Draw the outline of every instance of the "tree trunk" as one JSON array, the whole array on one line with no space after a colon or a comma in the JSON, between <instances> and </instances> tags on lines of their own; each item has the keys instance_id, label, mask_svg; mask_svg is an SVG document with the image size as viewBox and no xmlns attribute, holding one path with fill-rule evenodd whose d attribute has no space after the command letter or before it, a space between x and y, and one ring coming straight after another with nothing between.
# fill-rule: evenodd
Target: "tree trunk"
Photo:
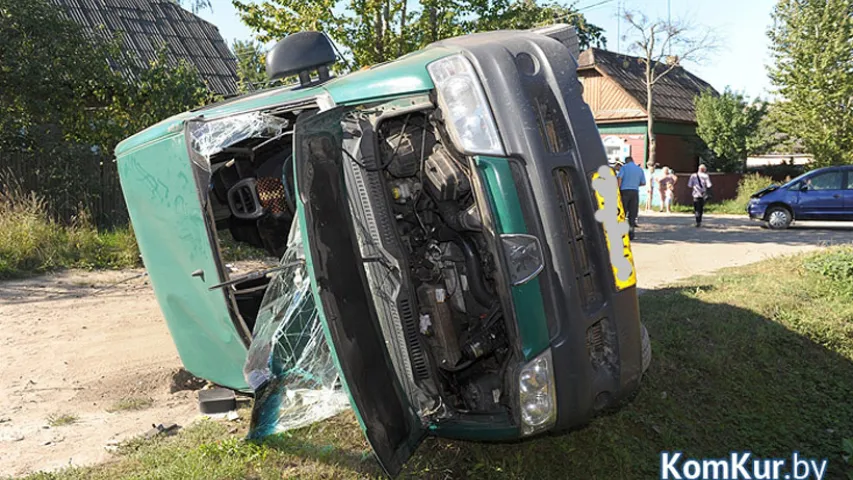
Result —
<instances>
[{"instance_id":1,"label":"tree trunk","mask_svg":"<svg viewBox=\"0 0 853 480\"><path fill-rule=\"evenodd\" d=\"M398 47L397 56L402 56L405 47L406 31L407 0L403 0L401 7L400 32Z\"/></svg>"},{"instance_id":2,"label":"tree trunk","mask_svg":"<svg viewBox=\"0 0 853 480\"><path fill-rule=\"evenodd\" d=\"M656 160L656 143L654 131L654 118L652 106L653 106L653 88L654 84L649 81L651 77L647 76L647 125L648 151L648 156L646 160L646 165L654 164ZM650 74L651 71L647 66L647 70Z\"/></svg>"},{"instance_id":3,"label":"tree trunk","mask_svg":"<svg viewBox=\"0 0 853 480\"><path fill-rule=\"evenodd\" d=\"M432 5L429 10L429 17L431 38L431 42L437 41L437 9L435 5Z\"/></svg>"},{"instance_id":4,"label":"tree trunk","mask_svg":"<svg viewBox=\"0 0 853 480\"><path fill-rule=\"evenodd\" d=\"M381 63L384 59L384 40L382 8L378 5L376 5L374 15L374 56L373 63Z\"/></svg>"}]
</instances>

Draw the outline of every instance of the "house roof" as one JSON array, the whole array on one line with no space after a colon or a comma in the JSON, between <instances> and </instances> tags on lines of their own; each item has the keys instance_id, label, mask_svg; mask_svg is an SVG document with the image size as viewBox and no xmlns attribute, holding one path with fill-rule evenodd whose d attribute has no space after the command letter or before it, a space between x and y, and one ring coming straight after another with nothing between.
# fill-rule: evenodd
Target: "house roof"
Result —
<instances>
[{"instance_id":1,"label":"house roof","mask_svg":"<svg viewBox=\"0 0 853 480\"><path fill-rule=\"evenodd\" d=\"M88 34L97 35L123 33L125 50L129 54L130 61L140 67L147 67L157 56L159 49L165 42L167 59L173 65L181 58L194 65L213 92L225 95L234 94L237 90L236 60L216 27L168 0L52 0L72 20L83 27Z\"/></svg>"},{"instance_id":2,"label":"house roof","mask_svg":"<svg viewBox=\"0 0 853 480\"><path fill-rule=\"evenodd\" d=\"M695 123L695 111L694 98L703 91L709 89L716 93L711 85L682 67L677 66L655 84L652 109L655 119ZM578 59L579 71L594 69L613 80L645 109L647 100L645 78L645 65L639 57L626 55L596 48L590 48L581 53ZM660 70L668 67L659 65Z\"/></svg>"}]
</instances>

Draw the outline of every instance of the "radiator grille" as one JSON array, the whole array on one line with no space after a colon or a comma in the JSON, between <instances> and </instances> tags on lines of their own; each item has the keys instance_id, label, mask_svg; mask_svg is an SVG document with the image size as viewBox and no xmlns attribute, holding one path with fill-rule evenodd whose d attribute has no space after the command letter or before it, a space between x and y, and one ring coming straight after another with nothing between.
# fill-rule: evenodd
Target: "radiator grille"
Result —
<instances>
[{"instance_id":1,"label":"radiator grille","mask_svg":"<svg viewBox=\"0 0 853 480\"><path fill-rule=\"evenodd\" d=\"M576 276L576 280L583 307L588 310L602 302L602 297L595 274L595 269L590 255L589 240L583 224L581 211L583 204L578 202L576 191L574 175L567 169L561 168L555 170L554 174L560 199L560 205L564 215L564 233L570 244L572 252L572 259Z\"/></svg>"}]
</instances>

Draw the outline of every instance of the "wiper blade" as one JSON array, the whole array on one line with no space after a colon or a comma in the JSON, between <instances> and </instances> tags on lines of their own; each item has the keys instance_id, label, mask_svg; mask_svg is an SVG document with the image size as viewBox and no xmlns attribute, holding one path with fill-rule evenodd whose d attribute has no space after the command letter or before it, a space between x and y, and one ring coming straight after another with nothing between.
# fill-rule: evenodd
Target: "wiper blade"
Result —
<instances>
[{"instance_id":1,"label":"wiper blade","mask_svg":"<svg viewBox=\"0 0 853 480\"><path fill-rule=\"evenodd\" d=\"M232 286L243 282L255 280L270 276L281 271L291 268L295 266L304 265L305 261L300 259L299 261L291 262L265 269L251 272L244 275L232 278L224 282L209 287L210 291L221 288Z\"/></svg>"}]
</instances>

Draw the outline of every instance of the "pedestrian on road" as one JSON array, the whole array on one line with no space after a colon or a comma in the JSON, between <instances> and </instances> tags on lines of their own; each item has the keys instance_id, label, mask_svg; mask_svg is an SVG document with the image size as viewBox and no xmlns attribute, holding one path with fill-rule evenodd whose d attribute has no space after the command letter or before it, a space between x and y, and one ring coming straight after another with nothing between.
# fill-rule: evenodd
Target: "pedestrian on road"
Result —
<instances>
[{"instance_id":1,"label":"pedestrian on road","mask_svg":"<svg viewBox=\"0 0 853 480\"><path fill-rule=\"evenodd\" d=\"M700 164L696 173L692 174L688 182L688 187L692 189L695 221L695 226L700 228L704 211L705 203L708 197L708 190L712 185L709 175L706 173L707 168L704 164Z\"/></svg>"},{"instance_id":2,"label":"pedestrian on road","mask_svg":"<svg viewBox=\"0 0 853 480\"><path fill-rule=\"evenodd\" d=\"M668 213L672 213L671 208L674 195L674 188L677 181L676 175L671 171L669 167L663 167L663 175L659 182L661 193L663 197L662 210Z\"/></svg>"},{"instance_id":3,"label":"pedestrian on road","mask_svg":"<svg viewBox=\"0 0 853 480\"><path fill-rule=\"evenodd\" d=\"M656 164L649 164L649 176L647 188L647 197L644 211L648 211L647 212L652 210L654 196L658 194L659 190L658 179L655 178L656 170Z\"/></svg>"},{"instance_id":4,"label":"pedestrian on road","mask_svg":"<svg viewBox=\"0 0 853 480\"><path fill-rule=\"evenodd\" d=\"M626 157L624 166L619 171L617 175L622 203L627 216L630 228L629 235L630 240L634 238L634 231L637 225L637 219L639 207L639 191L640 187L646 185L645 173L643 169L635 163L632 157Z\"/></svg>"}]
</instances>

